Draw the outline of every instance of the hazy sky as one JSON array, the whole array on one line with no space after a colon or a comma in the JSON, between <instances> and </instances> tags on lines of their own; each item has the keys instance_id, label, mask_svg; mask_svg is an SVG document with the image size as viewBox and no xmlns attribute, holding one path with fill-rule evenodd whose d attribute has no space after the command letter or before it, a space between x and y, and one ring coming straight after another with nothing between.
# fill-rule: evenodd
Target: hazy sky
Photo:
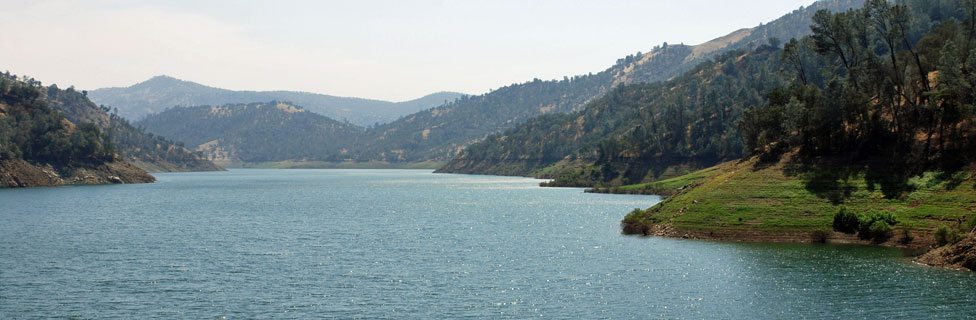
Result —
<instances>
[{"instance_id":1,"label":"hazy sky","mask_svg":"<svg viewBox=\"0 0 976 320\"><path fill-rule=\"evenodd\" d=\"M703 0L658 1L501 1L245 1L241 0L213 1L190 0L148 1L38 1L0 0L0 69L20 75L27 74L47 84L74 85L80 89L130 85L161 74L223 88L243 90L294 90L396 101L407 100L440 90L479 94L498 87L539 78L545 80L602 71L622 57L639 51L646 52L663 42L698 44L739 29L771 21L814 0L707 1Z\"/></svg>"}]
</instances>

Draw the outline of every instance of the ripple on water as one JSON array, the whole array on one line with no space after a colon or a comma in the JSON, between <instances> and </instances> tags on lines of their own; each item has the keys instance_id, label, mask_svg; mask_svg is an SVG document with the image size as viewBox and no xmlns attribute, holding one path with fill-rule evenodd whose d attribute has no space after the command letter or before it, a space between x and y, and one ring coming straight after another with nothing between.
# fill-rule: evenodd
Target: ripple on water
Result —
<instances>
[{"instance_id":1,"label":"ripple on water","mask_svg":"<svg viewBox=\"0 0 976 320\"><path fill-rule=\"evenodd\" d=\"M724 243L622 236L618 227L622 215L636 207L648 207L658 201L657 197L585 194L579 189L539 188L537 179L444 175L414 170L234 170L218 173L158 174L159 183L140 185L0 190L0 297L0 318L75 317L241 318L264 317L315 318L810 318L962 318L976 314L976 275L914 265L897 250L858 246Z\"/></svg>"}]
</instances>

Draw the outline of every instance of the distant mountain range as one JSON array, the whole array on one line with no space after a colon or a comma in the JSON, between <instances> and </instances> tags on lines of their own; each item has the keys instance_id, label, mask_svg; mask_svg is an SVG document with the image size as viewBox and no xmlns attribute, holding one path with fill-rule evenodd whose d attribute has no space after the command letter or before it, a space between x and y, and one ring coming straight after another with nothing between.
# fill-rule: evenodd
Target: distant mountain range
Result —
<instances>
[{"instance_id":1,"label":"distant mountain range","mask_svg":"<svg viewBox=\"0 0 976 320\"><path fill-rule=\"evenodd\" d=\"M391 122L403 116L451 102L465 95L453 92L439 92L406 102L392 102L357 98L341 97L313 93L290 91L237 91L212 87L163 75L128 87L118 88L105 88L88 91L88 95L95 103L119 109L118 114L133 121L139 120L152 113L158 113L175 106L195 106L204 105L219 106L227 104L234 104L275 101L287 101L304 107L308 110L341 121L346 121L361 126L368 126Z\"/></svg>"},{"instance_id":2,"label":"distant mountain range","mask_svg":"<svg viewBox=\"0 0 976 320\"><path fill-rule=\"evenodd\" d=\"M304 137L314 133L295 132L287 137L333 146L347 145L341 154L321 154L308 157L281 159L286 153L273 157L280 160L331 159L356 162L404 162L449 161L470 145L483 140L491 134L505 131L542 115L566 114L583 110L596 102L605 113L617 110L614 100L596 101L617 87L633 84L660 82L675 78L724 53L739 50L747 51L766 46L775 47L791 38L800 38L809 34L812 17L817 10L824 9L837 12L860 6L864 0L825 0L795 11L769 23L752 28L737 30L727 35L699 45L663 44L645 53L639 52L620 59L612 66L599 73L565 77L560 80L534 80L510 85L479 95L462 97L435 108L427 108L402 116L391 122L368 128L359 125L359 134L350 135ZM314 106L293 96L271 96L266 92L238 92L207 87L166 77L158 77L129 88L96 90L90 94L97 102L118 108L121 115L131 109L116 101L139 101L131 105L156 106L157 111L177 105L207 104L217 106L228 103L223 97L234 96L246 103L276 101L285 101L334 119L343 119L317 110ZM180 140L180 130L191 132L208 131L209 122L199 120L199 115L182 111L144 122L149 131ZM264 128L246 124L246 130L276 132L285 122L254 118L240 120L272 126ZM590 135L606 135L624 132L627 128L587 128L579 133ZM464 162L455 163L451 170L465 172L481 172L469 165L478 163L469 153ZM272 150L266 145L250 145L241 141L235 145L238 155L248 149ZM279 144L285 142L273 139L261 140L247 140L251 143ZM361 102L370 100L316 96L344 101ZM379 121L358 121L348 118L351 125L372 124ZM343 139L353 139L354 144L347 144ZM157 131L159 128L172 128L172 131ZM240 157L246 162L257 158ZM696 87L688 88L697 95ZM526 173L520 169L510 173ZM195 143L186 142L193 149ZM725 75L735 70L724 70ZM560 130L556 128L543 128L547 130ZM539 155L513 155L524 157Z\"/></svg>"},{"instance_id":3,"label":"distant mountain range","mask_svg":"<svg viewBox=\"0 0 976 320\"><path fill-rule=\"evenodd\" d=\"M363 127L340 122L285 102L270 102L266 103L239 104L219 106L175 107L158 114L152 114L135 124L162 136L171 137L204 154L215 162L229 164L289 161L311 161L338 162L350 157L349 151L363 135Z\"/></svg>"}]
</instances>

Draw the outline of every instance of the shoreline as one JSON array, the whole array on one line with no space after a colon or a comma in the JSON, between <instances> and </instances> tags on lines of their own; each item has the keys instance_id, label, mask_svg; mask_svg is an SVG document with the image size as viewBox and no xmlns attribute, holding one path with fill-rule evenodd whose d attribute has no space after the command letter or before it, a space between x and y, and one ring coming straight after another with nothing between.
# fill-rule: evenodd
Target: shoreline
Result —
<instances>
[{"instance_id":1,"label":"shoreline","mask_svg":"<svg viewBox=\"0 0 976 320\"><path fill-rule=\"evenodd\" d=\"M645 229L633 224L628 225L621 223L622 234L630 236L647 237L658 237L693 240L723 242L754 243L792 243L834 245L859 245L883 248L894 248L903 250L913 263L938 268L960 271L976 272L976 232L973 232L958 242L939 247L934 246L934 241L919 241L926 238L924 234L914 232L910 233L911 241L906 243L903 238L893 237L883 242L859 239L856 235L833 231L795 232L767 232L759 231L747 232L703 230L684 230L676 229L669 225L654 225Z\"/></svg>"}]
</instances>

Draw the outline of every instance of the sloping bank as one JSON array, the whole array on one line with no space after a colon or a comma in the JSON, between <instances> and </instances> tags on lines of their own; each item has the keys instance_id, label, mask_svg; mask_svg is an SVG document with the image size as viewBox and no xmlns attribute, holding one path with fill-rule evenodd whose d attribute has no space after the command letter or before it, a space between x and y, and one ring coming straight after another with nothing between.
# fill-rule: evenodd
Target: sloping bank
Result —
<instances>
[{"instance_id":1,"label":"sloping bank","mask_svg":"<svg viewBox=\"0 0 976 320\"><path fill-rule=\"evenodd\" d=\"M863 243L927 250L942 245L956 243L951 248L933 252L917 261L929 264L973 269L976 261L965 257L976 257L972 230L976 224L976 180L971 169L952 173L928 172L918 176L908 177L851 168L814 169L786 161L764 164L751 159L729 162L674 178L646 184L623 187L619 192L632 193L636 190L654 190L671 195L656 206L644 210L635 209L622 220L623 233L630 234L737 241Z\"/></svg>"},{"instance_id":2,"label":"sloping bank","mask_svg":"<svg viewBox=\"0 0 976 320\"><path fill-rule=\"evenodd\" d=\"M153 176L138 168L122 160L109 161L90 164L58 165L33 163L19 159L12 159L8 160L0 160L0 188L35 187L41 187L77 184L113 184L136 183L150 183L156 181Z\"/></svg>"}]
</instances>

